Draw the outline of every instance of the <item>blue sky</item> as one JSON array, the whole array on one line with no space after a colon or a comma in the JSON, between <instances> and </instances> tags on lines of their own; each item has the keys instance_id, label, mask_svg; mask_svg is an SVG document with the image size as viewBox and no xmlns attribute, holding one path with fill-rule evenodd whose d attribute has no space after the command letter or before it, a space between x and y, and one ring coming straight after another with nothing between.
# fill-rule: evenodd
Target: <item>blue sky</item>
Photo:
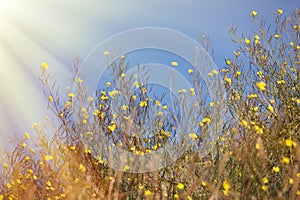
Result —
<instances>
[{"instance_id":1,"label":"blue sky","mask_svg":"<svg viewBox=\"0 0 300 200\"><path fill-rule=\"evenodd\" d=\"M211 38L215 52L213 57L218 67L222 67L224 59L231 56L236 47L230 40L229 28L233 25L238 27L238 32L251 34L250 30L253 26L250 16L252 10L258 11L258 16L265 16L270 23L277 9L283 9L285 14L290 13L299 5L300 1L296 0L189 0L182 1L166 0L129 0L125 1L117 0L92 0L88 1L78 0L69 1L49 0L42 1L34 0L21 1L15 0L0 0L0 7L0 125L0 134L3 138L0 143L4 144L8 137L21 134L25 131L31 131L31 125L35 122L42 122L45 115L50 114L46 110L47 103L37 78L40 64L45 61L49 66L49 71L57 73L58 84L64 89L69 85L70 67L73 62L73 54L79 55L83 59L98 44L110 36L129 29L145 27L156 27L169 28L183 33L196 40L204 33Z\"/></svg>"}]
</instances>

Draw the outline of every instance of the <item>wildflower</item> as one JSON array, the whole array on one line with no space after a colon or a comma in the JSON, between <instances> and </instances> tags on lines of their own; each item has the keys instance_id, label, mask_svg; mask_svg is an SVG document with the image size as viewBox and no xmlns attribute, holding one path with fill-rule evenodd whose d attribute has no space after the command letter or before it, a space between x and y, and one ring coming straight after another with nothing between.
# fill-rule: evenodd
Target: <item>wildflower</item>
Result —
<instances>
[{"instance_id":1,"label":"wildflower","mask_svg":"<svg viewBox=\"0 0 300 200\"><path fill-rule=\"evenodd\" d=\"M26 143L22 143L21 146L24 148L26 148L27 144Z\"/></svg>"},{"instance_id":2,"label":"wildflower","mask_svg":"<svg viewBox=\"0 0 300 200\"><path fill-rule=\"evenodd\" d=\"M50 155L51 156L46 155L44 158L45 161L52 160L54 159L54 157Z\"/></svg>"},{"instance_id":3,"label":"wildflower","mask_svg":"<svg viewBox=\"0 0 300 200\"><path fill-rule=\"evenodd\" d=\"M259 13L257 11L253 10L252 9L251 16L255 16Z\"/></svg>"},{"instance_id":4,"label":"wildflower","mask_svg":"<svg viewBox=\"0 0 300 200\"><path fill-rule=\"evenodd\" d=\"M188 73L190 74L193 73L193 69L188 69Z\"/></svg>"},{"instance_id":5,"label":"wildflower","mask_svg":"<svg viewBox=\"0 0 300 200\"><path fill-rule=\"evenodd\" d=\"M150 190L146 190L144 193L145 196L150 196L154 194L150 191Z\"/></svg>"},{"instance_id":6,"label":"wildflower","mask_svg":"<svg viewBox=\"0 0 300 200\"><path fill-rule=\"evenodd\" d=\"M177 93L186 93L186 89L181 89L177 91L179 92Z\"/></svg>"},{"instance_id":7,"label":"wildflower","mask_svg":"<svg viewBox=\"0 0 300 200\"><path fill-rule=\"evenodd\" d=\"M294 182L293 178L291 178L290 177L289 182L292 186L294 183Z\"/></svg>"},{"instance_id":8,"label":"wildflower","mask_svg":"<svg viewBox=\"0 0 300 200\"><path fill-rule=\"evenodd\" d=\"M229 59L227 59L226 62L227 65L230 65L231 64L231 60Z\"/></svg>"},{"instance_id":9,"label":"wildflower","mask_svg":"<svg viewBox=\"0 0 300 200\"><path fill-rule=\"evenodd\" d=\"M230 78L225 77L224 80L230 85L232 81Z\"/></svg>"},{"instance_id":10,"label":"wildflower","mask_svg":"<svg viewBox=\"0 0 300 200\"><path fill-rule=\"evenodd\" d=\"M142 87L141 91L142 89L142 93L146 93L147 91L148 90L144 87Z\"/></svg>"},{"instance_id":11,"label":"wildflower","mask_svg":"<svg viewBox=\"0 0 300 200\"><path fill-rule=\"evenodd\" d=\"M280 170L280 168L276 166L275 166L271 169L275 172L278 173Z\"/></svg>"},{"instance_id":12,"label":"wildflower","mask_svg":"<svg viewBox=\"0 0 300 200\"><path fill-rule=\"evenodd\" d=\"M180 183L177 185L177 188L182 189L184 189L185 185L184 187L184 184Z\"/></svg>"},{"instance_id":13,"label":"wildflower","mask_svg":"<svg viewBox=\"0 0 300 200\"><path fill-rule=\"evenodd\" d=\"M53 102L53 98L54 97L50 96L48 97L50 102Z\"/></svg>"},{"instance_id":14,"label":"wildflower","mask_svg":"<svg viewBox=\"0 0 300 200\"><path fill-rule=\"evenodd\" d=\"M126 171L130 168L128 165L125 165L124 168L125 172Z\"/></svg>"},{"instance_id":15,"label":"wildflower","mask_svg":"<svg viewBox=\"0 0 300 200\"><path fill-rule=\"evenodd\" d=\"M285 164L289 164L290 163L290 159L286 157L285 156L282 160L283 163Z\"/></svg>"},{"instance_id":16,"label":"wildflower","mask_svg":"<svg viewBox=\"0 0 300 200\"><path fill-rule=\"evenodd\" d=\"M237 58L240 54L240 52L239 51L235 52L237 51L234 51L234 54Z\"/></svg>"},{"instance_id":17,"label":"wildflower","mask_svg":"<svg viewBox=\"0 0 300 200\"><path fill-rule=\"evenodd\" d=\"M250 40L249 39L245 37L244 40L244 41L246 44L250 44Z\"/></svg>"},{"instance_id":18,"label":"wildflower","mask_svg":"<svg viewBox=\"0 0 300 200\"><path fill-rule=\"evenodd\" d=\"M115 131L116 127L116 124L114 123L111 124L113 125L109 125L108 128L111 132Z\"/></svg>"},{"instance_id":19,"label":"wildflower","mask_svg":"<svg viewBox=\"0 0 300 200\"><path fill-rule=\"evenodd\" d=\"M79 76L77 80L78 83L82 83L83 81Z\"/></svg>"},{"instance_id":20,"label":"wildflower","mask_svg":"<svg viewBox=\"0 0 300 200\"><path fill-rule=\"evenodd\" d=\"M268 182L268 180L265 176L262 180L264 184L267 184Z\"/></svg>"},{"instance_id":21,"label":"wildflower","mask_svg":"<svg viewBox=\"0 0 300 200\"><path fill-rule=\"evenodd\" d=\"M241 123L245 128L248 124L246 120L241 120Z\"/></svg>"},{"instance_id":22,"label":"wildflower","mask_svg":"<svg viewBox=\"0 0 300 200\"><path fill-rule=\"evenodd\" d=\"M207 124L211 123L211 119L209 118L205 118L202 120L204 123L209 123Z\"/></svg>"},{"instance_id":23,"label":"wildflower","mask_svg":"<svg viewBox=\"0 0 300 200\"><path fill-rule=\"evenodd\" d=\"M121 55L120 58L122 60L126 59L125 58L125 55Z\"/></svg>"},{"instance_id":24,"label":"wildflower","mask_svg":"<svg viewBox=\"0 0 300 200\"><path fill-rule=\"evenodd\" d=\"M260 147L258 143L256 143L255 147L258 151L260 148Z\"/></svg>"},{"instance_id":25,"label":"wildflower","mask_svg":"<svg viewBox=\"0 0 300 200\"><path fill-rule=\"evenodd\" d=\"M294 43L292 42L288 43L291 45L289 46L294 46Z\"/></svg>"},{"instance_id":26,"label":"wildflower","mask_svg":"<svg viewBox=\"0 0 300 200\"><path fill-rule=\"evenodd\" d=\"M86 167L82 164L79 165L79 171L80 169L83 173L84 172L86 171Z\"/></svg>"},{"instance_id":27,"label":"wildflower","mask_svg":"<svg viewBox=\"0 0 300 200\"><path fill-rule=\"evenodd\" d=\"M249 99L256 98L259 96L257 94L253 94L253 93L249 95L248 96Z\"/></svg>"},{"instance_id":28,"label":"wildflower","mask_svg":"<svg viewBox=\"0 0 300 200\"><path fill-rule=\"evenodd\" d=\"M75 151L76 149L76 147L74 146L70 146L70 150Z\"/></svg>"},{"instance_id":29,"label":"wildflower","mask_svg":"<svg viewBox=\"0 0 300 200\"><path fill-rule=\"evenodd\" d=\"M68 96L72 98L76 95L73 93L68 93Z\"/></svg>"},{"instance_id":30,"label":"wildflower","mask_svg":"<svg viewBox=\"0 0 300 200\"><path fill-rule=\"evenodd\" d=\"M11 183L7 183L7 188L11 188L12 187Z\"/></svg>"},{"instance_id":31,"label":"wildflower","mask_svg":"<svg viewBox=\"0 0 300 200\"><path fill-rule=\"evenodd\" d=\"M125 77L127 75L125 73L121 73L121 77Z\"/></svg>"},{"instance_id":32,"label":"wildflower","mask_svg":"<svg viewBox=\"0 0 300 200\"><path fill-rule=\"evenodd\" d=\"M174 194L173 198L174 196L174 199L178 199L179 198L178 194Z\"/></svg>"},{"instance_id":33,"label":"wildflower","mask_svg":"<svg viewBox=\"0 0 300 200\"><path fill-rule=\"evenodd\" d=\"M210 102L209 105L211 107L215 106L214 105L214 102Z\"/></svg>"},{"instance_id":34,"label":"wildflower","mask_svg":"<svg viewBox=\"0 0 300 200\"><path fill-rule=\"evenodd\" d=\"M273 106L269 105L268 105L267 109L272 113L274 113L274 109Z\"/></svg>"},{"instance_id":35,"label":"wildflower","mask_svg":"<svg viewBox=\"0 0 300 200\"><path fill-rule=\"evenodd\" d=\"M217 70L213 69L211 72L216 75L217 74L218 74Z\"/></svg>"},{"instance_id":36,"label":"wildflower","mask_svg":"<svg viewBox=\"0 0 300 200\"><path fill-rule=\"evenodd\" d=\"M88 100L91 102L93 102L94 98L93 97L89 97Z\"/></svg>"},{"instance_id":37,"label":"wildflower","mask_svg":"<svg viewBox=\"0 0 300 200\"><path fill-rule=\"evenodd\" d=\"M106 87L110 87L111 85L111 83L110 82L106 82Z\"/></svg>"},{"instance_id":38,"label":"wildflower","mask_svg":"<svg viewBox=\"0 0 300 200\"><path fill-rule=\"evenodd\" d=\"M155 104L159 106L161 106L161 104L159 100L155 100Z\"/></svg>"},{"instance_id":39,"label":"wildflower","mask_svg":"<svg viewBox=\"0 0 300 200\"><path fill-rule=\"evenodd\" d=\"M203 181L202 180L201 185L205 187L207 185L205 181Z\"/></svg>"},{"instance_id":40,"label":"wildflower","mask_svg":"<svg viewBox=\"0 0 300 200\"><path fill-rule=\"evenodd\" d=\"M225 190L229 190L231 186L229 184L226 180L223 182L223 189Z\"/></svg>"},{"instance_id":41,"label":"wildflower","mask_svg":"<svg viewBox=\"0 0 300 200\"><path fill-rule=\"evenodd\" d=\"M104 55L108 56L109 54L110 56L110 52L108 51L104 51Z\"/></svg>"},{"instance_id":42,"label":"wildflower","mask_svg":"<svg viewBox=\"0 0 300 200\"><path fill-rule=\"evenodd\" d=\"M292 147L290 146L296 147L296 142L295 142L292 140L291 139L287 139L286 141L285 139L285 145L288 147Z\"/></svg>"},{"instance_id":43,"label":"wildflower","mask_svg":"<svg viewBox=\"0 0 300 200\"><path fill-rule=\"evenodd\" d=\"M178 63L174 61L172 63L171 61L171 65L174 67L177 67L178 65Z\"/></svg>"},{"instance_id":44,"label":"wildflower","mask_svg":"<svg viewBox=\"0 0 300 200\"><path fill-rule=\"evenodd\" d=\"M190 88L190 93L191 95L195 95L195 89L194 88Z\"/></svg>"},{"instance_id":45,"label":"wildflower","mask_svg":"<svg viewBox=\"0 0 300 200\"><path fill-rule=\"evenodd\" d=\"M136 95L134 95L131 97L135 102L136 98Z\"/></svg>"},{"instance_id":46,"label":"wildflower","mask_svg":"<svg viewBox=\"0 0 300 200\"><path fill-rule=\"evenodd\" d=\"M277 9L277 13L280 15L283 14L283 10L281 9Z\"/></svg>"},{"instance_id":47,"label":"wildflower","mask_svg":"<svg viewBox=\"0 0 300 200\"><path fill-rule=\"evenodd\" d=\"M52 185L50 181L46 181L48 182L46 183L48 187L51 187Z\"/></svg>"},{"instance_id":48,"label":"wildflower","mask_svg":"<svg viewBox=\"0 0 300 200\"><path fill-rule=\"evenodd\" d=\"M280 36L281 35L276 34L275 33L274 38L278 39Z\"/></svg>"},{"instance_id":49,"label":"wildflower","mask_svg":"<svg viewBox=\"0 0 300 200\"><path fill-rule=\"evenodd\" d=\"M140 104L141 107L143 107L147 106L147 102L145 101L141 101Z\"/></svg>"},{"instance_id":50,"label":"wildflower","mask_svg":"<svg viewBox=\"0 0 300 200\"><path fill-rule=\"evenodd\" d=\"M121 108L123 111L126 111L128 107L127 105L122 105Z\"/></svg>"},{"instance_id":51,"label":"wildflower","mask_svg":"<svg viewBox=\"0 0 300 200\"><path fill-rule=\"evenodd\" d=\"M260 188L264 191L266 191L268 188L268 186L266 185L264 185Z\"/></svg>"},{"instance_id":52,"label":"wildflower","mask_svg":"<svg viewBox=\"0 0 300 200\"><path fill-rule=\"evenodd\" d=\"M41 66L43 69L47 69L48 67L48 65L44 62L42 62Z\"/></svg>"},{"instance_id":53,"label":"wildflower","mask_svg":"<svg viewBox=\"0 0 300 200\"><path fill-rule=\"evenodd\" d=\"M262 81L261 82L257 82L256 85L256 87L263 91L265 90L265 88L266 84Z\"/></svg>"}]
</instances>

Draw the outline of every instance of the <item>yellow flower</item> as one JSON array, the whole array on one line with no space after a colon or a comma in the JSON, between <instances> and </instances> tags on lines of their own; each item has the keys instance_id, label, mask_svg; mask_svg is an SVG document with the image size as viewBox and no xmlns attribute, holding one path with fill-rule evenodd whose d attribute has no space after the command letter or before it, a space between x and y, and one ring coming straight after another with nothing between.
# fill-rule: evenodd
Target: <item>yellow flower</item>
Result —
<instances>
[{"instance_id":1,"label":"yellow flower","mask_svg":"<svg viewBox=\"0 0 300 200\"><path fill-rule=\"evenodd\" d=\"M281 9L277 9L277 13L280 15L283 14L283 10Z\"/></svg>"},{"instance_id":2,"label":"yellow flower","mask_svg":"<svg viewBox=\"0 0 300 200\"><path fill-rule=\"evenodd\" d=\"M237 51L234 51L234 54L237 58L240 54L240 52L239 51L235 52Z\"/></svg>"},{"instance_id":3,"label":"yellow flower","mask_svg":"<svg viewBox=\"0 0 300 200\"><path fill-rule=\"evenodd\" d=\"M285 145L288 147L292 147L290 146L296 147L296 142L294 142L294 141L290 139L286 139L285 141Z\"/></svg>"},{"instance_id":4,"label":"yellow flower","mask_svg":"<svg viewBox=\"0 0 300 200\"><path fill-rule=\"evenodd\" d=\"M174 196L174 199L178 199L179 198L178 194L174 194L173 198Z\"/></svg>"},{"instance_id":5,"label":"yellow flower","mask_svg":"<svg viewBox=\"0 0 300 200\"><path fill-rule=\"evenodd\" d=\"M77 80L78 83L82 83L83 81L79 76Z\"/></svg>"},{"instance_id":6,"label":"yellow flower","mask_svg":"<svg viewBox=\"0 0 300 200\"><path fill-rule=\"evenodd\" d=\"M172 63L171 61L171 65L174 67L177 67L178 65L178 63L174 61Z\"/></svg>"},{"instance_id":7,"label":"yellow flower","mask_svg":"<svg viewBox=\"0 0 300 200\"><path fill-rule=\"evenodd\" d=\"M249 39L245 37L244 40L244 41L246 44L250 44L250 40Z\"/></svg>"},{"instance_id":8,"label":"yellow flower","mask_svg":"<svg viewBox=\"0 0 300 200\"><path fill-rule=\"evenodd\" d=\"M293 178L291 178L290 177L289 182L292 186L294 183L294 182Z\"/></svg>"},{"instance_id":9,"label":"yellow flower","mask_svg":"<svg viewBox=\"0 0 300 200\"><path fill-rule=\"evenodd\" d=\"M141 107L143 107L147 106L147 102L145 101L141 101L140 104Z\"/></svg>"},{"instance_id":10,"label":"yellow flower","mask_svg":"<svg viewBox=\"0 0 300 200\"><path fill-rule=\"evenodd\" d=\"M150 190L146 190L144 193L145 196L150 196L154 194L150 191Z\"/></svg>"},{"instance_id":11,"label":"yellow flower","mask_svg":"<svg viewBox=\"0 0 300 200\"><path fill-rule=\"evenodd\" d=\"M104 51L104 55L108 56L109 54L110 56L110 52L108 51Z\"/></svg>"},{"instance_id":12,"label":"yellow flower","mask_svg":"<svg viewBox=\"0 0 300 200\"><path fill-rule=\"evenodd\" d=\"M281 35L276 34L275 33L274 38L278 39L280 36Z\"/></svg>"},{"instance_id":13,"label":"yellow flower","mask_svg":"<svg viewBox=\"0 0 300 200\"><path fill-rule=\"evenodd\" d=\"M184 187L184 184L180 183L177 185L177 188L182 189L184 189L185 185Z\"/></svg>"},{"instance_id":14,"label":"yellow flower","mask_svg":"<svg viewBox=\"0 0 300 200\"><path fill-rule=\"evenodd\" d=\"M122 105L121 108L123 111L126 111L128 107L127 105Z\"/></svg>"},{"instance_id":15,"label":"yellow flower","mask_svg":"<svg viewBox=\"0 0 300 200\"><path fill-rule=\"evenodd\" d=\"M108 128L111 132L115 131L116 127L116 124L114 123L111 124L113 125L109 125Z\"/></svg>"},{"instance_id":16,"label":"yellow flower","mask_svg":"<svg viewBox=\"0 0 300 200\"><path fill-rule=\"evenodd\" d=\"M267 109L272 113L274 113L274 109L273 106L269 105L268 105Z\"/></svg>"},{"instance_id":17,"label":"yellow flower","mask_svg":"<svg viewBox=\"0 0 300 200\"><path fill-rule=\"evenodd\" d=\"M227 83L230 84L231 84L232 80L229 78L226 77L224 78Z\"/></svg>"},{"instance_id":18,"label":"yellow flower","mask_svg":"<svg viewBox=\"0 0 300 200\"><path fill-rule=\"evenodd\" d=\"M257 82L256 85L256 87L263 91L265 90L265 88L266 84L262 81L261 82Z\"/></svg>"},{"instance_id":19,"label":"yellow flower","mask_svg":"<svg viewBox=\"0 0 300 200\"><path fill-rule=\"evenodd\" d=\"M73 93L68 93L68 96L72 98L76 95Z\"/></svg>"},{"instance_id":20,"label":"yellow flower","mask_svg":"<svg viewBox=\"0 0 300 200\"><path fill-rule=\"evenodd\" d=\"M49 96L49 101L52 102L53 102L53 97L51 96Z\"/></svg>"},{"instance_id":21,"label":"yellow flower","mask_svg":"<svg viewBox=\"0 0 300 200\"><path fill-rule=\"evenodd\" d=\"M255 16L259 13L257 11L253 10L252 9L251 16Z\"/></svg>"},{"instance_id":22,"label":"yellow flower","mask_svg":"<svg viewBox=\"0 0 300 200\"><path fill-rule=\"evenodd\" d=\"M205 187L207 185L205 181L203 181L202 180L201 185Z\"/></svg>"},{"instance_id":23,"label":"yellow flower","mask_svg":"<svg viewBox=\"0 0 300 200\"><path fill-rule=\"evenodd\" d=\"M290 163L290 159L286 157L285 156L282 160L283 163L285 164L289 164Z\"/></svg>"},{"instance_id":24,"label":"yellow flower","mask_svg":"<svg viewBox=\"0 0 300 200\"><path fill-rule=\"evenodd\" d=\"M110 87L111 85L111 83L110 82L106 82L106 87Z\"/></svg>"},{"instance_id":25,"label":"yellow flower","mask_svg":"<svg viewBox=\"0 0 300 200\"><path fill-rule=\"evenodd\" d=\"M47 69L48 67L48 66L44 61L41 65L41 66L43 69Z\"/></svg>"},{"instance_id":26,"label":"yellow flower","mask_svg":"<svg viewBox=\"0 0 300 200\"><path fill-rule=\"evenodd\" d=\"M193 73L193 69L188 69L188 73L190 74Z\"/></svg>"},{"instance_id":27,"label":"yellow flower","mask_svg":"<svg viewBox=\"0 0 300 200\"><path fill-rule=\"evenodd\" d=\"M268 186L264 185L260 188L264 191L266 191L268 188Z\"/></svg>"},{"instance_id":28,"label":"yellow flower","mask_svg":"<svg viewBox=\"0 0 300 200\"><path fill-rule=\"evenodd\" d=\"M126 59L125 58L125 55L121 55L120 58L122 60Z\"/></svg>"},{"instance_id":29,"label":"yellow flower","mask_svg":"<svg viewBox=\"0 0 300 200\"><path fill-rule=\"evenodd\" d=\"M268 182L268 180L265 176L262 180L264 184L267 184Z\"/></svg>"},{"instance_id":30,"label":"yellow flower","mask_svg":"<svg viewBox=\"0 0 300 200\"><path fill-rule=\"evenodd\" d=\"M227 190L227 192L230 188L231 187L227 181L226 180L223 182L223 186L224 190Z\"/></svg>"},{"instance_id":31,"label":"yellow flower","mask_svg":"<svg viewBox=\"0 0 300 200\"><path fill-rule=\"evenodd\" d=\"M248 124L246 120L241 120L241 123L245 128Z\"/></svg>"},{"instance_id":32,"label":"yellow flower","mask_svg":"<svg viewBox=\"0 0 300 200\"><path fill-rule=\"evenodd\" d=\"M50 186L52 185L50 181L46 181L48 182L46 183L48 187L52 187Z\"/></svg>"},{"instance_id":33,"label":"yellow flower","mask_svg":"<svg viewBox=\"0 0 300 200\"><path fill-rule=\"evenodd\" d=\"M24 135L25 138L27 139L31 138L30 137L29 133L25 132Z\"/></svg>"},{"instance_id":34,"label":"yellow flower","mask_svg":"<svg viewBox=\"0 0 300 200\"><path fill-rule=\"evenodd\" d=\"M276 166L275 166L271 169L275 172L278 173L280 170L280 168Z\"/></svg>"},{"instance_id":35,"label":"yellow flower","mask_svg":"<svg viewBox=\"0 0 300 200\"><path fill-rule=\"evenodd\" d=\"M84 172L86 171L86 167L82 164L79 165L79 171L80 169L83 173Z\"/></svg>"},{"instance_id":36,"label":"yellow flower","mask_svg":"<svg viewBox=\"0 0 300 200\"><path fill-rule=\"evenodd\" d=\"M230 65L231 64L231 60L229 59L227 59L226 62L227 65Z\"/></svg>"}]
</instances>

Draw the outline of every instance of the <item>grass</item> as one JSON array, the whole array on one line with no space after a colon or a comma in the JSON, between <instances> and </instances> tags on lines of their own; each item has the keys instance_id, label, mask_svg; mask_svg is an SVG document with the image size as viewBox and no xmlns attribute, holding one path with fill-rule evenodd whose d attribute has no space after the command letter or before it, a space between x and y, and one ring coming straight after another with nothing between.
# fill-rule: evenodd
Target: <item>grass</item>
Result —
<instances>
[{"instance_id":1,"label":"grass","mask_svg":"<svg viewBox=\"0 0 300 200\"><path fill-rule=\"evenodd\" d=\"M237 34L235 28L231 28L232 40L239 46L230 59L226 57L224 67L218 72L212 72L208 75L212 78L221 74L227 97L221 101L208 103L197 93L202 90L199 77L194 72L190 73L196 93L188 89L178 96L177 106L181 106L187 120L196 120L196 127L187 127L190 131L188 144L192 144L176 161L152 172L132 173L131 168L120 160L117 171L109 166L110 156L105 157L97 149L112 146L117 146L126 151L145 156L162 148L170 141L176 150L180 150L180 141L174 140L174 135L178 134L174 128L180 121L180 111L170 109L162 104L163 97L150 97L151 88L136 77L127 77L123 75L128 68L125 56L110 65L115 81L104 86L102 91L98 91L96 98L91 97L78 73L79 60L75 61L73 81L77 89L76 93L67 93L65 98L58 96L58 89L55 85L55 77L47 72L48 64L42 63L40 79L49 102L49 108L56 117L53 122L53 135L46 135L44 126L37 123L33 124L34 133L25 133L22 138L16 138L15 150L2 153L0 172L0 199L300 199L300 150L299 146L300 126L300 10L296 9L291 16L285 17L280 9L275 16L275 26L270 28L264 19L259 17L255 11L251 13L251 17L257 28L252 35ZM210 146L215 149L203 158L195 148L201 149L211 126L218 123L210 114L212 109L225 105L228 109L226 120L222 128L222 133ZM101 138L100 132L110 142L106 144L93 144ZM147 77L147 72L141 68L139 76ZM184 107L194 102L199 103L194 107ZM154 133L141 139L143 133ZM110 52L105 52L106 56L111 57Z\"/></svg>"}]
</instances>

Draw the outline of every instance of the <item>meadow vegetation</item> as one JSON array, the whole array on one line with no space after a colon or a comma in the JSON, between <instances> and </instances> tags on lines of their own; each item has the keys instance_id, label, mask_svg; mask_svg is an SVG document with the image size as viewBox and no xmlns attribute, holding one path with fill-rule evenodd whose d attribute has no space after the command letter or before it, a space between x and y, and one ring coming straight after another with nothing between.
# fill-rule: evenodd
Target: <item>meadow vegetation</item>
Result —
<instances>
[{"instance_id":1,"label":"meadow vegetation","mask_svg":"<svg viewBox=\"0 0 300 200\"><path fill-rule=\"evenodd\" d=\"M43 124L34 123L32 130L24 133L22 138L16 138L15 147L11 152L3 152L0 161L0 199L148 199L300 199L300 150L299 146L300 132L300 10L296 9L289 17L281 9L277 9L272 26L254 10L250 15L256 27L250 35L238 34L236 28L230 28L232 41L239 46L230 58L226 58L222 70L209 72L208 76L212 79L220 74L226 91L226 98L219 102L205 102L195 91L202 90L199 77L192 68L187 71L194 83L194 87L179 91L177 105L183 107L182 111L169 109L163 102L163 97L150 97L151 88L139 78L148 74L142 69L137 76L125 76L128 66L125 55L111 64L114 81L106 83L95 97L87 91L84 78L80 77L78 59L74 64L73 82L78 90L66 92L65 97L61 96L55 83L55 76L47 71L48 66L45 62L41 66L40 80L44 88L44 92L48 100L48 106L55 116L52 123L54 132L46 135ZM109 167L106 159L97 154L97 144L93 150L90 143L98 140L100 131L109 140L109 144L143 156L156 151L170 141L177 145L173 137L176 132L173 127L176 122L178 112L196 110L199 115L197 127L190 127L189 138L192 145L175 161L156 171L140 173L132 173L127 165L122 166L122 170L115 170ZM221 128L221 133L211 145L214 150L203 157L194 149L201 146L214 119L210 111L217 105L227 106L226 119ZM182 104L193 96L198 101L197 108L185 108ZM140 134L148 131L155 134L141 139ZM104 52L110 60L114 57L111 52ZM171 65L179 69L180 65L174 61Z\"/></svg>"}]
</instances>

